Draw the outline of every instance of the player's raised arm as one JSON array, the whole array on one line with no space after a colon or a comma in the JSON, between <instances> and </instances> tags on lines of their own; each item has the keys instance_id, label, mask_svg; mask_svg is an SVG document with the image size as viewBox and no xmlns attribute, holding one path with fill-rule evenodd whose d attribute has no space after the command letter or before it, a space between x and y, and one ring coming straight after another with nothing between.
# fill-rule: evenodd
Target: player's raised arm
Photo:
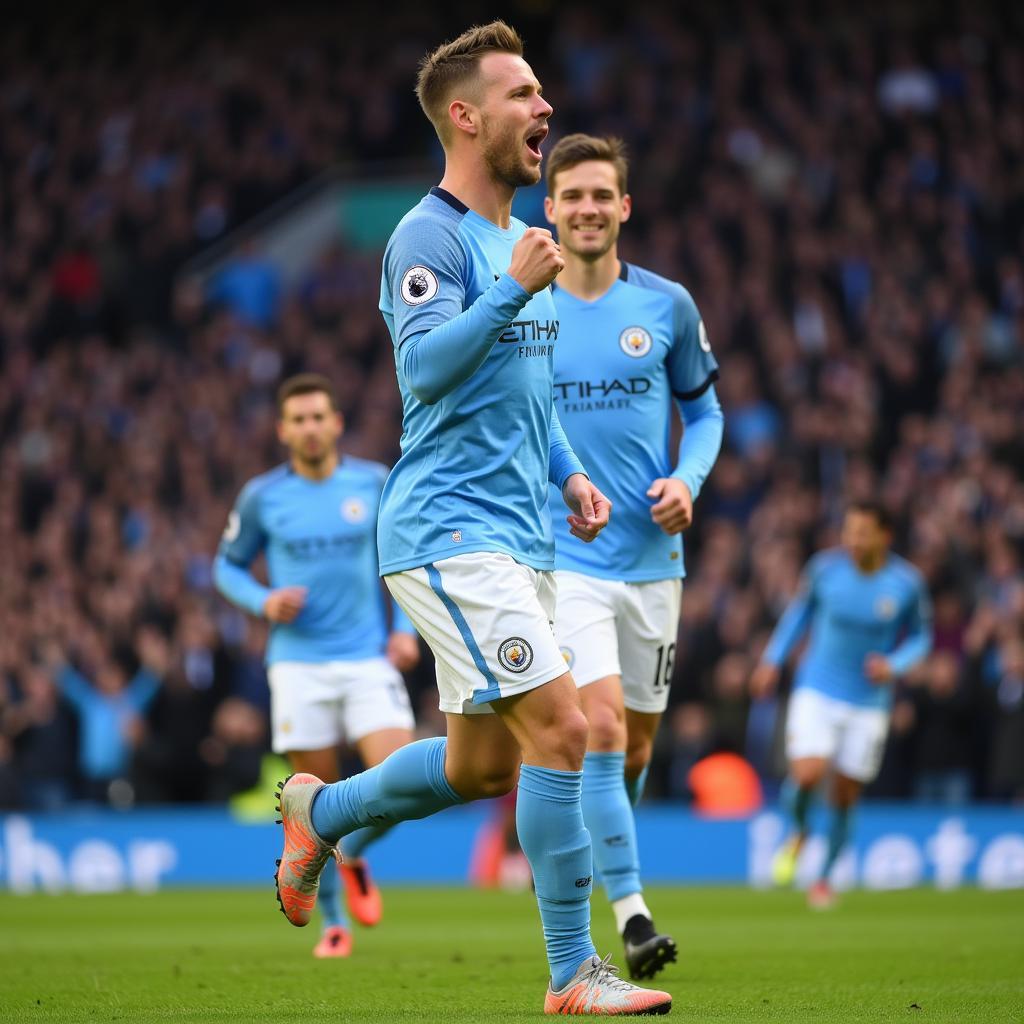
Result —
<instances>
[{"instance_id":1,"label":"player's raised arm","mask_svg":"<svg viewBox=\"0 0 1024 1024\"><path fill-rule=\"evenodd\" d=\"M547 287L561 268L561 257L549 231L531 227L514 246L510 267L466 309L464 275L465 255L456 234L449 229L430 240L420 240L423 228L414 221L396 235L385 259L385 276L392 290L399 363L408 388L419 401L433 405L476 373L510 320L514 319L533 295ZM431 257L415 256L429 245Z\"/></svg>"}]
</instances>

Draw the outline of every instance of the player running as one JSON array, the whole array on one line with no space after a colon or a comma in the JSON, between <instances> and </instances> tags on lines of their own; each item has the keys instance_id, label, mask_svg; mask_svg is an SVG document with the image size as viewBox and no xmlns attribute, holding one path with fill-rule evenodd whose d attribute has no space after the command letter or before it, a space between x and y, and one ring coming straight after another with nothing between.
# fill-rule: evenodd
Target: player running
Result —
<instances>
[{"instance_id":1,"label":"player running","mask_svg":"<svg viewBox=\"0 0 1024 1024\"><path fill-rule=\"evenodd\" d=\"M877 503L862 500L849 506L842 528L842 547L817 554L806 566L799 591L779 621L750 683L754 697L765 697L776 688L784 661L808 629L809 643L796 671L786 727L786 752L790 770L783 795L795 829L774 860L773 874L776 884L789 885L795 877L797 859L808 833L808 817L814 792L830 767L833 771L827 857L819 878L808 890L809 905L823 910L835 904L828 876L849 836L851 814L863 787L875 778L881 763L889 722L893 681L927 656L932 644L930 602L924 580L913 566L889 551L893 531L887 511Z\"/></svg>"},{"instance_id":2,"label":"player running","mask_svg":"<svg viewBox=\"0 0 1024 1024\"><path fill-rule=\"evenodd\" d=\"M723 418L713 385L718 372L697 308L685 287L618 259L616 239L631 210L624 145L617 139L575 134L562 139L548 156L546 214L556 227L565 265L553 290L560 325L555 357L555 406L571 445L613 502L616 520L597 546L589 547L570 536L556 536L557 638L578 687L590 729L583 779L583 814L593 842L594 858L612 906L632 977L652 977L677 956L674 939L657 932L642 893L633 806L641 794L658 725L667 704L678 625L684 567L681 534L691 524L693 504L722 444ZM676 402L686 427L677 457L668 449L672 402Z\"/></svg>"},{"instance_id":3,"label":"player running","mask_svg":"<svg viewBox=\"0 0 1024 1024\"><path fill-rule=\"evenodd\" d=\"M616 977L614 967L597 956L590 935L591 847L579 804L588 724L552 631L555 599L553 535L547 506L549 479L570 509L568 527L580 540L592 540L608 521L609 503L586 475L566 439L552 404L553 352L560 328L549 287L563 263L550 231L525 228L510 212L516 187L537 183L551 108L522 52L521 39L498 20L472 29L428 55L422 63L416 92L446 151L445 177L397 226L385 253L380 306L393 339L404 412L403 452L384 489L378 533L381 569L388 586L435 654L441 709L447 714L447 736L410 744L366 772L330 787L303 773L285 783L281 803L286 839L277 883L288 920L303 925L313 906L317 873L338 838L362 826L424 817L460 802L505 794L519 781L516 827L531 866L551 973L544 1012L607 1015L668 1012L670 995L644 990Z\"/></svg>"},{"instance_id":4,"label":"player running","mask_svg":"<svg viewBox=\"0 0 1024 1024\"><path fill-rule=\"evenodd\" d=\"M271 694L273 750L286 755L293 769L333 781L338 778L338 745L346 739L369 768L412 740L414 720L401 672L411 669L419 659L418 640L408 618L395 606L389 635L377 564L376 527L380 493L388 472L385 466L347 456L339 460L337 445L344 426L330 380L317 374L304 374L285 380L278 392L278 436L289 452L289 462L247 483L232 510L215 562L214 580L221 593L238 606L272 622L266 657ZM313 953L318 957L346 957L352 949L352 936L342 911L339 886L344 881L352 914L363 925L374 925L381 917L380 895L360 854L385 828L367 828L346 837L342 879L332 865L320 877L320 893L324 932ZM266 552L270 589L254 579L249 567L260 552Z\"/></svg>"}]
</instances>

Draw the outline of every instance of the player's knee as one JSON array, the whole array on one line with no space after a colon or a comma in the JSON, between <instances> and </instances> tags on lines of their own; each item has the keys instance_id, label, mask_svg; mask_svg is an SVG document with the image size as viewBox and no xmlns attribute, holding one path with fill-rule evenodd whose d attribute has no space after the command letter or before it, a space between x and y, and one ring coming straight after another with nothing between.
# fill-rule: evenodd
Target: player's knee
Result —
<instances>
[{"instance_id":1,"label":"player's knee","mask_svg":"<svg viewBox=\"0 0 1024 1024\"><path fill-rule=\"evenodd\" d=\"M546 739L547 754L567 770L581 770L587 748L590 729L587 719L581 709L572 709L559 717L548 732Z\"/></svg>"},{"instance_id":2,"label":"player's knee","mask_svg":"<svg viewBox=\"0 0 1024 1024\"><path fill-rule=\"evenodd\" d=\"M589 737L588 750L600 752L611 752L624 750L626 742L626 731L624 719L611 707L602 706L588 709L587 719L589 726Z\"/></svg>"}]
</instances>

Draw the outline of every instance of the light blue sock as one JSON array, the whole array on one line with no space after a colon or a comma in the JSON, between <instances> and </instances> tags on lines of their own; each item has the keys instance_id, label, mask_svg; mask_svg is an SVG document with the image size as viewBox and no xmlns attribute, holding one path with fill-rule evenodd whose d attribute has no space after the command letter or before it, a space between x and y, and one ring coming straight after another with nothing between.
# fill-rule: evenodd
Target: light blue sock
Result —
<instances>
[{"instance_id":1,"label":"light blue sock","mask_svg":"<svg viewBox=\"0 0 1024 1024\"><path fill-rule=\"evenodd\" d=\"M650 765L647 763L637 777L632 780L624 776L625 787L631 806L636 807L641 799L648 775Z\"/></svg>"},{"instance_id":2,"label":"light blue sock","mask_svg":"<svg viewBox=\"0 0 1024 1024\"><path fill-rule=\"evenodd\" d=\"M849 838L852 813L852 809L848 808L833 807L828 834L828 845L826 859L821 874L822 880L827 880L832 869L839 855Z\"/></svg>"},{"instance_id":3,"label":"light blue sock","mask_svg":"<svg viewBox=\"0 0 1024 1024\"><path fill-rule=\"evenodd\" d=\"M585 824L593 843L593 860L611 902L642 891L635 824L633 812L623 780L625 752L587 752L584 761L581 805Z\"/></svg>"},{"instance_id":4,"label":"light blue sock","mask_svg":"<svg viewBox=\"0 0 1024 1024\"><path fill-rule=\"evenodd\" d=\"M804 836L808 829L808 818L810 809L813 802L814 790L801 788L788 776L783 783L781 795L781 804L792 819L797 833Z\"/></svg>"},{"instance_id":5,"label":"light blue sock","mask_svg":"<svg viewBox=\"0 0 1024 1024\"><path fill-rule=\"evenodd\" d=\"M537 901L539 907L553 988L558 989L565 985L583 961L596 953L590 934L590 897L592 889L592 862L590 837L585 827L581 808L582 772L562 771L523 764L521 769L516 810L517 830L521 846L532 868Z\"/></svg>"},{"instance_id":6,"label":"light blue sock","mask_svg":"<svg viewBox=\"0 0 1024 1024\"><path fill-rule=\"evenodd\" d=\"M401 821L423 818L463 801L446 780L445 771L446 738L431 738L409 744L396 751L378 765L347 779L326 786L317 792L311 808L312 824L317 833L327 842L337 842L341 837L361 828L395 824Z\"/></svg>"},{"instance_id":7,"label":"light blue sock","mask_svg":"<svg viewBox=\"0 0 1024 1024\"><path fill-rule=\"evenodd\" d=\"M324 927L348 927L348 920L342 908L340 879L336 861L332 858L327 861L321 873L317 905L322 915Z\"/></svg>"},{"instance_id":8,"label":"light blue sock","mask_svg":"<svg viewBox=\"0 0 1024 1024\"><path fill-rule=\"evenodd\" d=\"M352 860L360 858L367 847L387 833L394 826L389 825L373 826L358 829L350 834L345 835L341 845L344 858L348 860Z\"/></svg>"}]
</instances>

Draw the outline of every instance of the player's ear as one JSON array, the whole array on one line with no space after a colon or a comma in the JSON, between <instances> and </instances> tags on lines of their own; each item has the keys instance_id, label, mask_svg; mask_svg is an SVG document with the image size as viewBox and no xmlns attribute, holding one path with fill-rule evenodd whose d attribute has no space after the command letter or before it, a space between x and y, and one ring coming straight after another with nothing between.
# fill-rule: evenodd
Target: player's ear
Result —
<instances>
[{"instance_id":1,"label":"player's ear","mask_svg":"<svg viewBox=\"0 0 1024 1024\"><path fill-rule=\"evenodd\" d=\"M284 427L284 422L283 418L279 416L276 422L276 431L278 439L281 444L286 444L286 441Z\"/></svg>"},{"instance_id":2,"label":"player's ear","mask_svg":"<svg viewBox=\"0 0 1024 1024\"><path fill-rule=\"evenodd\" d=\"M554 214L554 202L550 196L546 196L544 200L544 211L546 220L553 226L556 222Z\"/></svg>"},{"instance_id":3,"label":"player's ear","mask_svg":"<svg viewBox=\"0 0 1024 1024\"><path fill-rule=\"evenodd\" d=\"M462 132L475 137L479 131L479 125L480 119L479 110L474 104L461 100L456 99L451 102L448 109L449 118L457 133Z\"/></svg>"},{"instance_id":4,"label":"player's ear","mask_svg":"<svg viewBox=\"0 0 1024 1024\"><path fill-rule=\"evenodd\" d=\"M345 427L345 422L343 414L338 410L335 415L338 433L339 438L344 433Z\"/></svg>"},{"instance_id":5,"label":"player's ear","mask_svg":"<svg viewBox=\"0 0 1024 1024\"><path fill-rule=\"evenodd\" d=\"M628 221L631 215L632 207L632 201L631 196L627 193L622 197L621 204L622 215L621 218L621 222L625 222Z\"/></svg>"}]
</instances>

